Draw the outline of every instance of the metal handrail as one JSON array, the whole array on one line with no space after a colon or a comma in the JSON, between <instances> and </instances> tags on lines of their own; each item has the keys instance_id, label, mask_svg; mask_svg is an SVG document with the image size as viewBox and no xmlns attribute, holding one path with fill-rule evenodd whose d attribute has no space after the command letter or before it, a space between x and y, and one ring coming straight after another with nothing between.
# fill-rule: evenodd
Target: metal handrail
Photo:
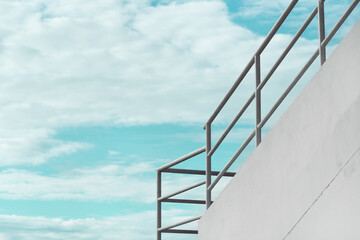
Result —
<instances>
[{"instance_id":1,"label":"metal handrail","mask_svg":"<svg viewBox=\"0 0 360 240\"><path fill-rule=\"evenodd\" d=\"M255 134L255 129L249 136L243 144L233 156L226 165L223 169L211 184L207 189L207 190L211 191L217 183L224 175L225 173L231 166L237 158L247 146L251 141L254 138Z\"/></svg>"},{"instance_id":2,"label":"metal handrail","mask_svg":"<svg viewBox=\"0 0 360 240\"><path fill-rule=\"evenodd\" d=\"M172 233L197 234L198 230L176 229L172 229L174 228L200 219L201 216L194 217L165 227L161 227L161 203L206 204L206 209L212 204L211 193L213 189L223 176L233 177L236 172L228 172L229 169L239 156L254 138L256 139L256 147L261 141L261 130L273 114L316 59L319 55L321 66L326 60L326 46L330 41L357 5L360 0L354 0L328 34L329 35L325 36L324 0L319 0L317 5L310 14L303 24L298 30L288 45L264 78L261 82L261 65L260 58L261 54L267 46L284 22L299 0L292 0L274 25L256 52L232 86L203 127L206 131L206 145L157 169L157 240L161 240L161 233ZM264 117L261 117L261 91L298 40L314 19L318 14L319 38L319 47L311 56L304 66ZM212 156L253 101L255 99L256 117L255 128L230 159L221 171L212 171L211 166ZM254 91L228 126L213 146L211 144L211 125L240 84L254 65L255 67L255 81L256 85ZM164 196L161 195L161 173L193 174L194 175L205 175L205 180ZM174 166L200 154L206 151L206 170L171 168ZM177 199L172 197L200 186L206 184L206 200L186 199ZM210 176L216 176L213 182Z\"/></svg>"},{"instance_id":3,"label":"metal handrail","mask_svg":"<svg viewBox=\"0 0 360 240\"><path fill-rule=\"evenodd\" d=\"M162 203L170 203L193 204L206 204L206 200L190 199L183 199L171 198L180 194L188 191L203 185L207 182L204 180L164 196L162 196L162 185L161 187L162 179L162 173L192 174L193 175L201 175L205 176L207 173L203 170L171 168L176 165L192 158L206 151L206 147L202 147L171 162L157 169L157 240L161 240L161 233L197 234L197 230L179 229L172 229L172 228L194 221L198 220L201 216L194 217L186 220L166 227L162 227ZM224 172L224 176L232 177L236 174L233 172ZM210 175L216 176L221 172L217 171L211 171Z\"/></svg>"},{"instance_id":4,"label":"metal handrail","mask_svg":"<svg viewBox=\"0 0 360 240\"><path fill-rule=\"evenodd\" d=\"M182 162L191 158L206 151L206 147L202 147L192 152L177 159L157 169L157 171L163 171Z\"/></svg>"},{"instance_id":5,"label":"metal handrail","mask_svg":"<svg viewBox=\"0 0 360 240\"><path fill-rule=\"evenodd\" d=\"M259 90L263 90L262 89L276 70L285 58L289 52L303 33L309 25L318 12L318 8L316 6L314 9L306 20L305 22L300 28L282 54L271 69L263 80L258 87Z\"/></svg>"},{"instance_id":6,"label":"metal handrail","mask_svg":"<svg viewBox=\"0 0 360 240\"><path fill-rule=\"evenodd\" d=\"M218 182L253 138L256 137L256 146L260 144L261 140L261 129L266 123L308 69L319 55L321 66L326 60L326 46L359 2L360 0L354 0L339 20L326 37L325 34L324 5L324 0L319 0L317 5L296 33L288 45L265 77L262 82L260 77L261 70L260 55L270 41L283 23L298 1L291 1L289 5L269 33L260 47L227 93L204 126L206 133L206 158L207 168L206 187L206 193L207 209L211 203L211 191ZM310 58L305 65L262 120L261 116L261 91L265 85L277 69L292 48L313 20L318 14L319 38L319 47ZM210 177L212 156L241 117L255 98L256 104L256 122L255 129L246 140L221 171L212 183ZM255 72L256 86L254 92L243 106L240 111L231 122L212 148L211 143L211 125L237 88L242 81L255 64Z\"/></svg>"},{"instance_id":7,"label":"metal handrail","mask_svg":"<svg viewBox=\"0 0 360 240\"><path fill-rule=\"evenodd\" d=\"M233 120L228 126L224 132L213 147L212 148L208 154L208 155L212 156L213 154L217 149L223 141L230 131L234 126L249 106L254 98L255 98L255 93L253 93L245 104Z\"/></svg>"},{"instance_id":8,"label":"metal handrail","mask_svg":"<svg viewBox=\"0 0 360 240\"><path fill-rule=\"evenodd\" d=\"M247 65L244 70L240 75L231 88L222 100L218 106L210 117L206 123L203 128L205 129L206 124L211 124L217 116L239 85L253 65L254 63L254 58L251 58L250 62ZM257 55L261 54L271 40L278 30L282 25L285 20L295 6L297 4L298 0L292 0L285 10L274 25L272 29L270 31L257 51L255 55Z\"/></svg>"},{"instance_id":9,"label":"metal handrail","mask_svg":"<svg viewBox=\"0 0 360 240\"><path fill-rule=\"evenodd\" d=\"M170 199L169 198L177 195L190 190L205 184L207 182L205 181L205 180L198 183L194 184L190 186L177 191L162 197L158 198L158 201L162 201L166 199Z\"/></svg>"},{"instance_id":10,"label":"metal handrail","mask_svg":"<svg viewBox=\"0 0 360 240\"><path fill-rule=\"evenodd\" d=\"M159 232L163 232L172 228L176 227L192 222L200 219L201 218L201 214L200 216L193 217L177 223L175 224L170 225L165 227L159 228L156 230Z\"/></svg>"},{"instance_id":11,"label":"metal handrail","mask_svg":"<svg viewBox=\"0 0 360 240\"><path fill-rule=\"evenodd\" d=\"M177 173L203 175L207 174L205 171L201 172L201 170L181 169L171 168L176 165L192 158L206 151L206 147L202 147L171 162L157 169L157 240L161 240L161 233L169 233L192 234L198 234L197 230L179 229L171 229L173 228L191 222L198 220L201 216L194 217L174 224L166 227L162 227L162 203L171 203L194 204L204 204L207 202L205 200L185 199L175 199L170 197L172 197L193 189L200 186L205 184L207 182L205 180L182 189L164 196L162 196L162 173Z\"/></svg>"}]
</instances>

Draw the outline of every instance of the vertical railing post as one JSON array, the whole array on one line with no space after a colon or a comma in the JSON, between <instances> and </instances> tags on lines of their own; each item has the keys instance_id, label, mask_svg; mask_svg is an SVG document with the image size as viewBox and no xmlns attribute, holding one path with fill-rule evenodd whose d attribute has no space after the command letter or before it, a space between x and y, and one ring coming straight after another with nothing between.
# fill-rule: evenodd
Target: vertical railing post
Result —
<instances>
[{"instance_id":1,"label":"vertical railing post","mask_svg":"<svg viewBox=\"0 0 360 240\"><path fill-rule=\"evenodd\" d=\"M326 46L322 44L325 38L325 28L324 9L324 1L326 0L318 0L318 16L319 34L319 39L320 43L319 50L320 62L322 66L326 60Z\"/></svg>"},{"instance_id":2,"label":"vertical railing post","mask_svg":"<svg viewBox=\"0 0 360 240\"><path fill-rule=\"evenodd\" d=\"M256 107L255 105L256 111L256 121L255 130L256 142L256 146L258 146L260 144L261 140L261 129L259 126L259 125L261 121L261 90L257 87L259 86L261 81L260 62L260 54L256 54L254 57L255 67L255 101Z\"/></svg>"},{"instance_id":3,"label":"vertical railing post","mask_svg":"<svg viewBox=\"0 0 360 240\"><path fill-rule=\"evenodd\" d=\"M209 189L209 187L211 183L211 155L209 154L211 150L211 123L207 123L206 126L206 168L206 209L208 209L210 207L211 203L211 189Z\"/></svg>"},{"instance_id":4,"label":"vertical railing post","mask_svg":"<svg viewBox=\"0 0 360 240\"><path fill-rule=\"evenodd\" d=\"M161 201L158 199L160 198L162 193L161 192L161 171L157 171L157 230L161 228ZM157 231L157 240L161 240L161 232Z\"/></svg>"}]
</instances>

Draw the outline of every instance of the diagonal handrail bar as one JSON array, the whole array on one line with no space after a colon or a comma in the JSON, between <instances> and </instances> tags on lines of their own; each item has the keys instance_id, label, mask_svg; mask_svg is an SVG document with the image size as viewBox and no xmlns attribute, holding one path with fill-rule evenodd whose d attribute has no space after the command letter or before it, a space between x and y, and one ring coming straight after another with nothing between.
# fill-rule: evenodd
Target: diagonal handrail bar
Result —
<instances>
[{"instance_id":1,"label":"diagonal handrail bar","mask_svg":"<svg viewBox=\"0 0 360 240\"><path fill-rule=\"evenodd\" d=\"M206 123L203 127L205 130L206 124L211 124L217 116L237 88L249 71L253 65L254 63L254 59L253 56L243 71L233 85L225 96L215 110ZM273 27L270 31L257 51L255 55L258 55L262 53L273 37L277 32L292 10L295 6L297 4L298 0L292 0L285 10L274 25Z\"/></svg>"},{"instance_id":2,"label":"diagonal handrail bar","mask_svg":"<svg viewBox=\"0 0 360 240\"><path fill-rule=\"evenodd\" d=\"M237 158L243 151L255 136L255 130L254 130L233 156L228 162L224 168L222 169L218 175L210 185L211 186L208 186L207 190L211 191L222 177L225 173L231 166Z\"/></svg>"},{"instance_id":3,"label":"diagonal handrail bar","mask_svg":"<svg viewBox=\"0 0 360 240\"><path fill-rule=\"evenodd\" d=\"M206 181L204 180L202 181L197 183L182 189L167 195L163 196L159 198L158 197L158 201L162 201L170 198L171 197L175 196L182 193L190 190L205 184Z\"/></svg>"},{"instance_id":4,"label":"diagonal handrail bar","mask_svg":"<svg viewBox=\"0 0 360 240\"><path fill-rule=\"evenodd\" d=\"M305 22L300 28L291 41L282 54L268 73L257 88L258 90L262 90L262 89L274 73L285 58L289 52L298 40L309 25L316 15L318 11L318 9L316 6L314 9L306 20Z\"/></svg>"},{"instance_id":5,"label":"diagonal handrail bar","mask_svg":"<svg viewBox=\"0 0 360 240\"><path fill-rule=\"evenodd\" d=\"M157 171L163 171L170 168L171 167L176 165L189 159L206 151L206 148L204 147L202 147L192 152L177 159L157 169Z\"/></svg>"},{"instance_id":6,"label":"diagonal handrail bar","mask_svg":"<svg viewBox=\"0 0 360 240\"><path fill-rule=\"evenodd\" d=\"M255 98L255 93L253 93L245 104L233 120L228 126L221 136L212 148L208 154L208 155L212 156L213 154L217 149L234 126L249 106L251 103Z\"/></svg>"},{"instance_id":7,"label":"diagonal handrail bar","mask_svg":"<svg viewBox=\"0 0 360 240\"><path fill-rule=\"evenodd\" d=\"M360 0L354 0L350 5L346 11L344 13L339 20L332 29L329 33L328 35L321 44L326 46L334 36L345 21L352 12L357 5L360 1Z\"/></svg>"},{"instance_id":8,"label":"diagonal handrail bar","mask_svg":"<svg viewBox=\"0 0 360 240\"><path fill-rule=\"evenodd\" d=\"M319 51L317 49L315 52L310 58L306 64L284 92L276 102L269 112L268 113L263 119L260 123L259 126L261 128L263 127L272 115L280 105L293 88L301 78L303 75L312 64L319 55Z\"/></svg>"},{"instance_id":9,"label":"diagonal handrail bar","mask_svg":"<svg viewBox=\"0 0 360 240\"><path fill-rule=\"evenodd\" d=\"M163 232L165 231L173 228L176 227L192 222L200 219L201 218L201 214L200 216L193 217L177 223L164 227L160 228L157 229L158 232Z\"/></svg>"}]
</instances>

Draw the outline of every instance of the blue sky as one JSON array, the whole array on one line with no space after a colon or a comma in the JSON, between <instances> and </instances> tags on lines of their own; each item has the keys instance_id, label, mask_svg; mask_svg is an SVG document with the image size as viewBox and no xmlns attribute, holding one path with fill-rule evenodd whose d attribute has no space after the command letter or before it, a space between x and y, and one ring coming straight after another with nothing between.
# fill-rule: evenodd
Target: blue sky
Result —
<instances>
[{"instance_id":1,"label":"blue sky","mask_svg":"<svg viewBox=\"0 0 360 240\"><path fill-rule=\"evenodd\" d=\"M204 145L204 132L202 126L248 61L287 4L288 0L260 1L206 0L136 0L77 0L69 1L47 0L0 0L0 236L0 240L37 239L94 239L155 240L155 218L156 168ZM263 89L264 115L278 96L317 46L316 22L307 31L276 73L270 86ZM266 72L310 12L317 1L302 0L262 57L262 71ZM215 156L214 168L221 169L240 143L251 131L254 121L253 111L248 111ZM213 125L214 141L252 91L254 83L252 72ZM167 206L164 209L165 223L171 223L184 217L198 214L204 209ZM328 0L326 8L328 30L342 13L348 0ZM317 63L274 117L265 128L266 133L316 70ZM170 193L172 185L179 187L192 184L198 177L176 179L166 176L164 190ZM352 16L331 44L329 51L348 30L355 20ZM241 166L254 148L253 142L234 167L234 171ZM199 157L190 165L204 168L203 158ZM204 196L201 192L190 193L198 197ZM164 239L176 239L165 234ZM359 9L352 15L359 15Z\"/></svg>"}]
</instances>

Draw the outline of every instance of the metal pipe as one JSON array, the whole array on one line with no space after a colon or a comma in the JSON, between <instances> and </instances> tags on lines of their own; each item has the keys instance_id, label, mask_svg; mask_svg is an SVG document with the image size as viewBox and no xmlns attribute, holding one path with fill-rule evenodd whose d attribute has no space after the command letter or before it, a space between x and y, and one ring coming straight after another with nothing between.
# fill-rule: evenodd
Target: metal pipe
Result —
<instances>
[{"instance_id":1,"label":"metal pipe","mask_svg":"<svg viewBox=\"0 0 360 240\"><path fill-rule=\"evenodd\" d=\"M207 148L203 147L192 152L177 159L157 169L157 171L163 171L167 169L184 161L197 155L202 153L206 151L206 149Z\"/></svg>"},{"instance_id":2,"label":"metal pipe","mask_svg":"<svg viewBox=\"0 0 360 240\"><path fill-rule=\"evenodd\" d=\"M242 81L245 77L249 71L252 67L254 63L253 57L243 71L232 86L228 92L217 107L213 114L211 116L206 123L203 128L205 129L206 128L206 124L211 124L217 116L229 99Z\"/></svg>"},{"instance_id":3,"label":"metal pipe","mask_svg":"<svg viewBox=\"0 0 360 240\"><path fill-rule=\"evenodd\" d=\"M196 230L191 230L175 229L171 229L163 231L165 233L173 233L188 234L198 234L198 231Z\"/></svg>"},{"instance_id":4,"label":"metal pipe","mask_svg":"<svg viewBox=\"0 0 360 240\"><path fill-rule=\"evenodd\" d=\"M297 4L298 0L292 0L285 10L274 25L264 40L262 44L257 51L255 55L258 54L258 55L262 53L262 52L276 33L283 23L296 4ZM254 59L252 58L231 88L217 107L216 109L208 120L207 123L212 123L218 114L224 106L233 93L251 68L254 63ZM204 130L206 128L205 127L206 123L204 126Z\"/></svg>"},{"instance_id":5,"label":"metal pipe","mask_svg":"<svg viewBox=\"0 0 360 240\"><path fill-rule=\"evenodd\" d=\"M161 210L161 201L157 200L157 229L161 228L161 215L162 217ZM158 171L157 174L157 199L161 197L161 171ZM161 240L161 232L157 232L157 240Z\"/></svg>"},{"instance_id":6,"label":"metal pipe","mask_svg":"<svg viewBox=\"0 0 360 240\"><path fill-rule=\"evenodd\" d=\"M200 200L184 199L175 199L171 198L173 199L166 199L161 202L172 203L177 203L194 204L206 204L206 201L204 200Z\"/></svg>"},{"instance_id":7,"label":"metal pipe","mask_svg":"<svg viewBox=\"0 0 360 240\"><path fill-rule=\"evenodd\" d=\"M266 76L263 80L257 88L261 90L265 85L276 70L287 55L292 48L303 33L314 18L316 16L318 8L316 6L305 22L298 31L295 35L290 43L279 58Z\"/></svg>"},{"instance_id":8,"label":"metal pipe","mask_svg":"<svg viewBox=\"0 0 360 240\"><path fill-rule=\"evenodd\" d=\"M278 30L282 25L285 20L295 6L297 4L298 0L292 0L285 10L274 25L264 40L262 44L259 48L255 55L260 55L266 47Z\"/></svg>"},{"instance_id":9,"label":"metal pipe","mask_svg":"<svg viewBox=\"0 0 360 240\"><path fill-rule=\"evenodd\" d=\"M159 232L163 232L169 229L182 225L198 220L202 217L200 216L195 216L197 217L190 218L181 222L167 226L162 228L158 228L157 231Z\"/></svg>"},{"instance_id":10,"label":"metal pipe","mask_svg":"<svg viewBox=\"0 0 360 240\"><path fill-rule=\"evenodd\" d=\"M215 151L216 151L219 146L223 141L230 131L234 126L251 103L252 101L255 97L255 93L253 93L245 104L240 111L233 120L228 126L224 132L213 147L212 148L210 152L209 153L211 157Z\"/></svg>"},{"instance_id":11,"label":"metal pipe","mask_svg":"<svg viewBox=\"0 0 360 240\"><path fill-rule=\"evenodd\" d=\"M324 40L321 44L326 46L336 33L348 17L357 5L358 4L360 0L354 0L349 7L345 12L340 19L335 25L328 35Z\"/></svg>"},{"instance_id":12,"label":"metal pipe","mask_svg":"<svg viewBox=\"0 0 360 240\"><path fill-rule=\"evenodd\" d=\"M233 156L226 165L216 178L214 180L208 188L207 190L212 190L214 187L224 174L231 166L237 158L242 152L253 138L254 138L255 134L255 129L246 140L243 144Z\"/></svg>"},{"instance_id":13,"label":"metal pipe","mask_svg":"<svg viewBox=\"0 0 360 240\"><path fill-rule=\"evenodd\" d=\"M318 49L311 57L304 67L302 68L300 72L295 78L293 81L281 96L272 108L264 118L259 125L262 128L275 111L285 98L296 84L303 75L315 60L319 54L319 53Z\"/></svg>"},{"instance_id":14,"label":"metal pipe","mask_svg":"<svg viewBox=\"0 0 360 240\"><path fill-rule=\"evenodd\" d=\"M164 201L162 200L167 199L171 197L182 193L190 190L205 184L207 182L204 180L202 181L185 188L172 193L165 196L160 197L159 196L158 201Z\"/></svg>"},{"instance_id":15,"label":"metal pipe","mask_svg":"<svg viewBox=\"0 0 360 240\"><path fill-rule=\"evenodd\" d=\"M163 171L161 172L172 173L186 174L201 175L206 175L206 171L202 170L183 169L174 168L170 168ZM224 175L224 176L231 177L235 176L236 173L234 172L226 172ZM213 176L217 176L219 173L219 171L211 171L211 175Z\"/></svg>"},{"instance_id":16,"label":"metal pipe","mask_svg":"<svg viewBox=\"0 0 360 240\"><path fill-rule=\"evenodd\" d=\"M208 123L206 125L206 198L205 196L206 202L206 209L210 207L211 203L211 190L208 190L208 186L210 186L211 182L211 155L209 155L209 153L211 150L211 125L212 124Z\"/></svg>"},{"instance_id":17,"label":"metal pipe","mask_svg":"<svg viewBox=\"0 0 360 240\"><path fill-rule=\"evenodd\" d=\"M260 85L261 78L260 59L260 54L259 56L258 54L254 56L255 66L255 108L256 114L255 118L256 123L255 126L256 146L257 146L260 144L261 140L261 127L258 127L258 125L261 121L261 92L259 88L258 90L258 86Z\"/></svg>"},{"instance_id":18,"label":"metal pipe","mask_svg":"<svg viewBox=\"0 0 360 240\"><path fill-rule=\"evenodd\" d=\"M324 0L318 0L318 17L319 35L319 48L320 62L322 66L325 63L326 59L326 46L321 44L325 38L325 28L324 9Z\"/></svg>"}]
</instances>

